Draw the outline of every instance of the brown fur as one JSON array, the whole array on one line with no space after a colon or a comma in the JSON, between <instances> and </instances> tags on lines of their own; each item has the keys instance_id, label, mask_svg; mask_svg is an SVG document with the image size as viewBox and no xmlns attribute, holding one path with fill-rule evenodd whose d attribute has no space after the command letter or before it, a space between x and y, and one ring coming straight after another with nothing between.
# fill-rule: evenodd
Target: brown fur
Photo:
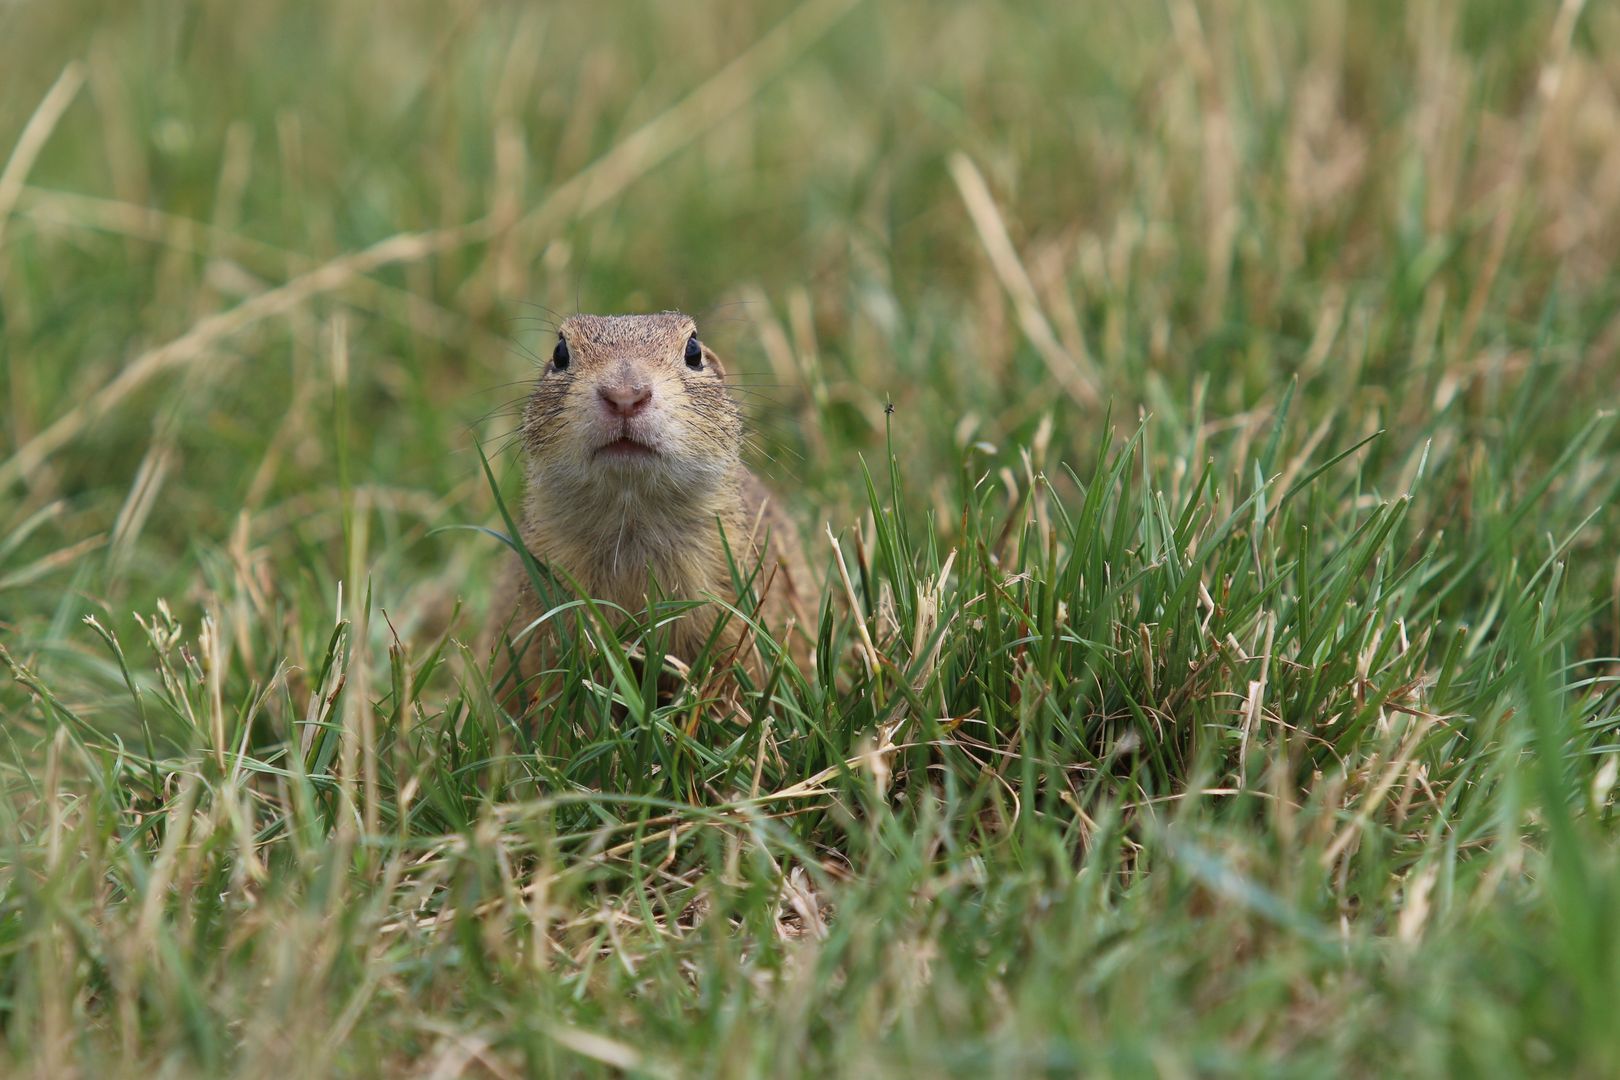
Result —
<instances>
[{"instance_id":1,"label":"brown fur","mask_svg":"<svg viewBox=\"0 0 1620 1080\"><path fill-rule=\"evenodd\" d=\"M656 315L566 318L559 330L570 354L565 371L547 361L522 417L527 486L521 539L541 563L570 577L584 593L636 613L646 609L649 575L665 598L737 601L721 531L743 576L759 565L754 592L763 591L759 617L803 664L810 648L799 609L810 583L794 525L740 458L744 429L740 411L726 387L720 360L703 345L701 370L691 370L683 354L696 326L688 315L667 311ZM497 686L515 660L518 679L528 685L546 663L546 628L523 637L521 632L543 613L527 574L514 555L495 612L494 633L520 637L515 648L501 642ZM711 603L682 618L672 631L669 653L683 662L694 659L723 611ZM759 661L744 624L732 615L721 639L757 673ZM633 389L651 392L643 411L624 420L598 394ZM652 452L615 455L602 449L620 428Z\"/></svg>"}]
</instances>

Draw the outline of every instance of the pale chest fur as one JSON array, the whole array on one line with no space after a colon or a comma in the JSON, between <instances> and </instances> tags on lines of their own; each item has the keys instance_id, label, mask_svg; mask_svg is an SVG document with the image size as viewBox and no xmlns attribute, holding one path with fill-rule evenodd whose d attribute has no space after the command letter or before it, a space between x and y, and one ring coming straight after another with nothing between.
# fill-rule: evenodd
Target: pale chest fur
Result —
<instances>
[{"instance_id":1,"label":"pale chest fur","mask_svg":"<svg viewBox=\"0 0 1620 1080\"><path fill-rule=\"evenodd\" d=\"M665 598L698 599L711 595L734 600L731 573L721 529L740 563L754 556L740 507L721 504L702 510L650 501L645 491L606 494L565 514L545 505L543 493L532 499L525 539L537 558L568 575L588 594L634 611L646 605L650 581L655 583Z\"/></svg>"},{"instance_id":2,"label":"pale chest fur","mask_svg":"<svg viewBox=\"0 0 1620 1080\"><path fill-rule=\"evenodd\" d=\"M732 562L762 603L758 614L774 633L781 634L797 611L797 595L808 578L792 527L750 472L739 470L732 483L700 509L663 497L655 489L548 492L542 484L530 488L523 532L526 545L541 562L572 579L585 595L610 602L633 617L646 611L651 581L667 600L737 602ZM673 656L690 662L707 647L723 609L709 602L667 625L666 645ZM499 627L522 628L544 613L515 559L506 578L517 610ZM519 674L525 679L544 666L539 653L545 634L537 634L519 652ZM727 651L749 635L743 619L729 618L720 638ZM786 640L799 663L809 662L809 638L799 629ZM752 649L744 649L740 658L754 668L760 660Z\"/></svg>"}]
</instances>

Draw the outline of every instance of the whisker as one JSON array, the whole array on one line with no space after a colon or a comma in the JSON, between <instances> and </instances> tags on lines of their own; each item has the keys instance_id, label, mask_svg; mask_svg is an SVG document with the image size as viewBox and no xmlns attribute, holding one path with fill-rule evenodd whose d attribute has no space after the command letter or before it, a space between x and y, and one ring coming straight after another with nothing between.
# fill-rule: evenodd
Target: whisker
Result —
<instances>
[{"instance_id":1,"label":"whisker","mask_svg":"<svg viewBox=\"0 0 1620 1080\"><path fill-rule=\"evenodd\" d=\"M536 316L511 316L504 321L510 324L526 324L528 328L544 332L548 335L558 333L558 324L554 321Z\"/></svg>"},{"instance_id":2,"label":"whisker","mask_svg":"<svg viewBox=\"0 0 1620 1080\"><path fill-rule=\"evenodd\" d=\"M526 347L514 341L508 344L508 355L517 357L525 360L538 367L544 366L545 362L541 358Z\"/></svg>"},{"instance_id":3,"label":"whisker","mask_svg":"<svg viewBox=\"0 0 1620 1080\"><path fill-rule=\"evenodd\" d=\"M549 315L559 324L568 317L547 306L534 301L524 300L519 300L518 304L536 309Z\"/></svg>"},{"instance_id":4,"label":"whisker","mask_svg":"<svg viewBox=\"0 0 1620 1080\"><path fill-rule=\"evenodd\" d=\"M499 406L471 419L468 424L481 425L502 416L509 416L516 417L521 415L522 407L527 401L527 397L510 400Z\"/></svg>"},{"instance_id":5,"label":"whisker","mask_svg":"<svg viewBox=\"0 0 1620 1080\"><path fill-rule=\"evenodd\" d=\"M531 386L534 380L530 378L524 378L490 385L470 392L474 396L479 396L499 390L507 389L517 386Z\"/></svg>"}]
</instances>

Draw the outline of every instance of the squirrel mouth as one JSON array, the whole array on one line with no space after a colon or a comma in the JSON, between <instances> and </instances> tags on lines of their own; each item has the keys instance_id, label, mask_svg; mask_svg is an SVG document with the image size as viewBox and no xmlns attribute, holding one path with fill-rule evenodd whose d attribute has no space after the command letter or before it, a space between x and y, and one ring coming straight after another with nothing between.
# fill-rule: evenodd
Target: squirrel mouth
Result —
<instances>
[{"instance_id":1,"label":"squirrel mouth","mask_svg":"<svg viewBox=\"0 0 1620 1080\"><path fill-rule=\"evenodd\" d=\"M612 459L624 459L657 457L657 450L625 434L597 448L596 456Z\"/></svg>"}]
</instances>

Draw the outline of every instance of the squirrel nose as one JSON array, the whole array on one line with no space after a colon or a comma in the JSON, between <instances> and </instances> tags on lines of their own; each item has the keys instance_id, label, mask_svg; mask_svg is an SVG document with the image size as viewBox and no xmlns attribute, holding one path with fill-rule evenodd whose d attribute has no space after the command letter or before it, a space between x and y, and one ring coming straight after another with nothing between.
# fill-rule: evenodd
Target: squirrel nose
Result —
<instances>
[{"instance_id":1,"label":"squirrel nose","mask_svg":"<svg viewBox=\"0 0 1620 1080\"><path fill-rule=\"evenodd\" d=\"M602 386L598 388L599 396L609 413L616 416L628 418L642 411L650 401L652 394L650 384L620 384L615 386Z\"/></svg>"}]
</instances>

